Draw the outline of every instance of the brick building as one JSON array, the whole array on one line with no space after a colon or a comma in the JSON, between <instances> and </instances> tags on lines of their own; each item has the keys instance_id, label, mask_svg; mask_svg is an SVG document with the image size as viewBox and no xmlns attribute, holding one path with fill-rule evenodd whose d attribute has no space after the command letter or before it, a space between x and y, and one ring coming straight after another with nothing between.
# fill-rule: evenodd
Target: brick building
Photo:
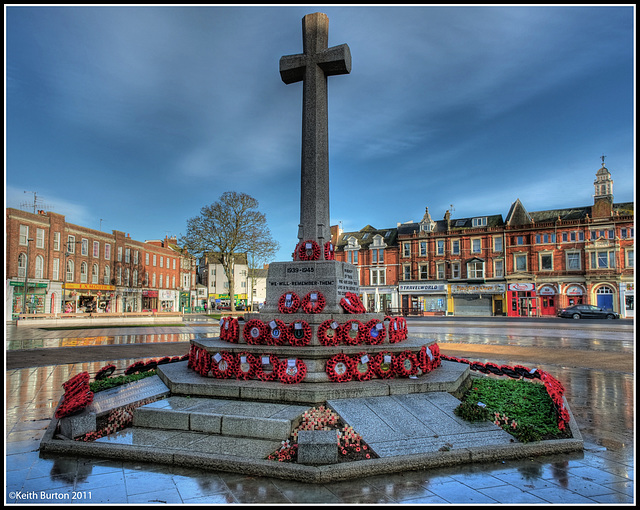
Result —
<instances>
[{"instance_id":1,"label":"brick building","mask_svg":"<svg viewBox=\"0 0 640 510\"><path fill-rule=\"evenodd\" d=\"M133 240L127 233L113 230L111 234L65 222L65 216L56 213L40 211L36 214L11 208L6 208L6 316L11 317L24 311L24 284L27 279L26 308L27 313L92 312L113 312L150 310L165 311L177 311L180 305L179 292L185 282L180 279L181 258L190 259L188 255L165 246Z\"/></svg>"},{"instance_id":2,"label":"brick building","mask_svg":"<svg viewBox=\"0 0 640 510\"><path fill-rule=\"evenodd\" d=\"M483 215L453 219L447 210L442 220L434 220L427 208L421 221L398 223L397 228L379 231L368 225L358 232L341 233L336 238L336 259L352 263L358 267L363 302L371 295L384 295L385 306L392 310L399 307L404 313L466 315L553 316L560 308L580 303L592 304L619 312L624 317L634 317L634 203L613 203L613 180L604 162L596 174L593 205L544 211L529 212L518 198L503 219L501 214ZM375 239L384 245L384 264L374 260ZM385 267L383 281L376 268Z\"/></svg>"}]
</instances>

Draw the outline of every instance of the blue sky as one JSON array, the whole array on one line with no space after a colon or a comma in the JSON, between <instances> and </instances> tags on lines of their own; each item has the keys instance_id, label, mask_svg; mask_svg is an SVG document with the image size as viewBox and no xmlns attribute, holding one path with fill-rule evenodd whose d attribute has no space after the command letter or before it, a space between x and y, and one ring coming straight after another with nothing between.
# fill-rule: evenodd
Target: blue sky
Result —
<instances>
[{"instance_id":1,"label":"blue sky","mask_svg":"<svg viewBox=\"0 0 640 510\"><path fill-rule=\"evenodd\" d=\"M453 205L452 219L502 213L503 218L518 197L529 211L590 205L601 155L613 177L615 202L635 201L634 6L513 6L513 7L349 6L35 7L5 6L5 206L18 208L36 193L45 208L66 215L67 221L103 231L121 230L141 241L185 234L187 220L228 191L244 192L256 198L281 249L276 260L289 260L295 245L299 220L302 84L284 85L279 74L279 57L302 52L302 16L322 11L329 16L329 46L348 43L352 57L352 74L329 77L330 221L351 232L370 224L377 228L395 227L398 222L421 219L427 206L436 221Z\"/></svg>"}]
</instances>

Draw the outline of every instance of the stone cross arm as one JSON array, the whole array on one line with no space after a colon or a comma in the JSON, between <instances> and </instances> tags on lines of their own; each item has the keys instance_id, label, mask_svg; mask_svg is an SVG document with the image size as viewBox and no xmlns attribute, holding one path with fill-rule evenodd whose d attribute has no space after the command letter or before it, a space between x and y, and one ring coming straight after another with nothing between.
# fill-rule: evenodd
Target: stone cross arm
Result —
<instances>
[{"instance_id":1,"label":"stone cross arm","mask_svg":"<svg viewBox=\"0 0 640 510\"><path fill-rule=\"evenodd\" d=\"M342 44L324 50L311 56L306 54L289 55L281 57L280 62L280 72L282 80L286 84L290 84L303 80L307 65L316 64L324 71L324 75L328 76L344 74L349 74L351 70L351 56L348 44Z\"/></svg>"}]
</instances>

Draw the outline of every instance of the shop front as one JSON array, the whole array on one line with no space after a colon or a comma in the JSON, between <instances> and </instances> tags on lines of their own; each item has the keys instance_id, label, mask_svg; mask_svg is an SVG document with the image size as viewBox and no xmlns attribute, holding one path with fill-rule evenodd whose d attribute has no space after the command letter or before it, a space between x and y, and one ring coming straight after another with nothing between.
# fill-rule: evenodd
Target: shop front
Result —
<instances>
[{"instance_id":1,"label":"shop front","mask_svg":"<svg viewBox=\"0 0 640 510\"><path fill-rule=\"evenodd\" d=\"M188 313L191 311L191 306L190 293L188 292L180 292L179 295L179 310Z\"/></svg>"},{"instance_id":2,"label":"shop front","mask_svg":"<svg viewBox=\"0 0 640 510\"><path fill-rule=\"evenodd\" d=\"M115 290L115 286L111 285L93 284L65 284L62 299L62 310L66 313L86 313L107 312L114 311L116 295Z\"/></svg>"},{"instance_id":3,"label":"shop front","mask_svg":"<svg viewBox=\"0 0 640 510\"><path fill-rule=\"evenodd\" d=\"M524 283L509 283L507 289L508 316L538 316L537 304L536 283L522 282Z\"/></svg>"},{"instance_id":4,"label":"shop front","mask_svg":"<svg viewBox=\"0 0 640 510\"><path fill-rule=\"evenodd\" d=\"M18 314L27 313L45 313L46 298L48 283L43 282L27 281L26 308L24 306L25 300L24 281L10 280L9 285L7 298L11 298L12 308L12 318L15 319Z\"/></svg>"},{"instance_id":5,"label":"shop front","mask_svg":"<svg viewBox=\"0 0 640 510\"><path fill-rule=\"evenodd\" d=\"M558 308L557 290L554 284L544 284L539 286L538 292L540 316L556 316Z\"/></svg>"},{"instance_id":6,"label":"shop front","mask_svg":"<svg viewBox=\"0 0 640 510\"><path fill-rule=\"evenodd\" d=\"M504 307L503 303L505 290L505 284L497 283L474 284L470 283L450 284L453 301L453 314L456 316L483 316L504 315Z\"/></svg>"},{"instance_id":7,"label":"shop front","mask_svg":"<svg viewBox=\"0 0 640 510\"><path fill-rule=\"evenodd\" d=\"M416 284L399 284L399 291L401 299L402 313L407 314L436 315L446 315L447 311L447 285L443 283L436 283L432 284L426 283L420 283Z\"/></svg>"},{"instance_id":8,"label":"shop front","mask_svg":"<svg viewBox=\"0 0 640 510\"><path fill-rule=\"evenodd\" d=\"M158 311L163 312L171 312L176 311L177 305L178 295L176 291L163 289L158 291L159 307Z\"/></svg>"},{"instance_id":9,"label":"shop front","mask_svg":"<svg viewBox=\"0 0 640 510\"><path fill-rule=\"evenodd\" d=\"M579 304L587 304L584 299L585 291L584 287L579 284L570 284L566 286L564 293L565 295L566 306L560 306L563 308Z\"/></svg>"},{"instance_id":10,"label":"shop front","mask_svg":"<svg viewBox=\"0 0 640 510\"><path fill-rule=\"evenodd\" d=\"M136 288L120 287L119 291L121 298L121 305L118 309L118 311L129 312L137 312L141 311L142 292L140 289Z\"/></svg>"},{"instance_id":11,"label":"shop front","mask_svg":"<svg viewBox=\"0 0 640 510\"><path fill-rule=\"evenodd\" d=\"M621 282L620 287L621 304L620 308L621 312L621 317L626 318L634 318L634 289L635 285L634 282Z\"/></svg>"},{"instance_id":12,"label":"shop front","mask_svg":"<svg viewBox=\"0 0 640 510\"><path fill-rule=\"evenodd\" d=\"M154 312L158 310L158 290L142 290L142 311L154 311Z\"/></svg>"},{"instance_id":13,"label":"shop front","mask_svg":"<svg viewBox=\"0 0 640 510\"><path fill-rule=\"evenodd\" d=\"M394 295L396 295L395 288L387 286L364 286L359 288L362 295L362 302L369 312L376 312L388 314L388 310L391 308L396 308L398 304L393 302Z\"/></svg>"}]
</instances>

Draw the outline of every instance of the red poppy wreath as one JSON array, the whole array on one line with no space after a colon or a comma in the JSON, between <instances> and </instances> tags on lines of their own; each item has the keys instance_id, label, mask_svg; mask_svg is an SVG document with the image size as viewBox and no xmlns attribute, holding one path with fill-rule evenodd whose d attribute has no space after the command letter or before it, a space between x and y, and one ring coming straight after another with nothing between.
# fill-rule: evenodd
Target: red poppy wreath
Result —
<instances>
[{"instance_id":1,"label":"red poppy wreath","mask_svg":"<svg viewBox=\"0 0 640 510\"><path fill-rule=\"evenodd\" d=\"M341 339L340 330L340 325L336 321L332 320L327 320L320 324L317 333L319 342L324 346L335 346L339 344Z\"/></svg>"},{"instance_id":2,"label":"red poppy wreath","mask_svg":"<svg viewBox=\"0 0 640 510\"><path fill-rule=\"evenodd\" d=\"M306 261L314 261L320 259L320 248L317 242L313 240L309 240L301 242L298 246L297 251L299 260Z\"/></svg>"},{"instance_id":3,"label":"red poppy wreath","mask_svg":"<svg viewBox=\"0 0 640 510\"><path fill-rule=\"evenodd\" d=\"M296 346L308 346L312 337L312 332L311 328L307 322L300 320L295 321L289 325L289 344Z\"/></svg>"},{"instance_id":4,"label":"red poppy wreath","mask_svg":"<svg viewBox=\"0 0 640 510\"><path fill-rule=\"evenodd\" d=\"M353 360L342 352L331 357L326 363L325 370L329 378L333 382L347 382L352 380L353 376Z\"/></svg>"},{"instance_id":5,"label":"red poppy wreath","mask_svg":"<svg viewBox=\"0 0 640 510\"><path fill-rule=\"evenodd\" d=\"M307 368L304 362L300 359L288 359L280 363L279 370L279 378L282 383L289 384L296 384L302 381L306 375L307 371Z\"/></svg>"},{"instance_id":6,"label":"red poppy wreath","mask_svg":"<svg viewBox=\"0 0 640 510\"><path fill-rule=\"evenodd\" d=\"M322 312L326 304L326 300L321 292L309 292L302 298L301 306L304 312L308 314L316 314Z\"/></svg>"},{"instance_id":7,"label":"red poppy wreath","mask_svg":"<svg viewBox=\"0 0 640 510\"><path fill-rule=\"evenodd\" d=\"M363 343L365 335L364 326L361 321L355 319L345 322L340 328L341 339L342 343L349 345L357 345Z\"/></svg>"},{"instance_id":8,"label":"red poppy wreath","mask_svg":"<svg viewBox=\"0 0 640 510\"><path fill-rule=\"evenodd\" d=\"M278 309L280 313L285 314L289 314L297 312L300 306L300 299L295 292L287 292L280 297L278 303Z\"/></svg>"},{"instance_id":9,"label":"red poppy wreath","mask_svg":"<svg viewBox=\"0 0 640 510\"><path fill-rule=\"evenodd\" d=\"M211 357L211 370L213 377L222 379L233 378L236 374L236 361L233 355L225 351L217 353Z\"/></svg>"},{"instance_id":10,"label":"red poppy wreath","mask_svg":"<svg viewBox=\"0 0 640 510\"><path fill-rule=\"evenodd\" d=\"M277 380L279 377L280 360L274 354L262 354L256 361L255 377L260 380L265 382Z\"/></svg>"},{"instance_id":11,"label":"red poppy wreath","mask_svg":"<svg viewBox=\"0 0 640 510\"><path fill-rule=\"evenodd\" d=\"M264 343L267 335L268 334L266 325L262 321L258 319L251 319L244 325L243 332L243 337L248 344L256 345Z\"/></svg>"}]
</instances>

